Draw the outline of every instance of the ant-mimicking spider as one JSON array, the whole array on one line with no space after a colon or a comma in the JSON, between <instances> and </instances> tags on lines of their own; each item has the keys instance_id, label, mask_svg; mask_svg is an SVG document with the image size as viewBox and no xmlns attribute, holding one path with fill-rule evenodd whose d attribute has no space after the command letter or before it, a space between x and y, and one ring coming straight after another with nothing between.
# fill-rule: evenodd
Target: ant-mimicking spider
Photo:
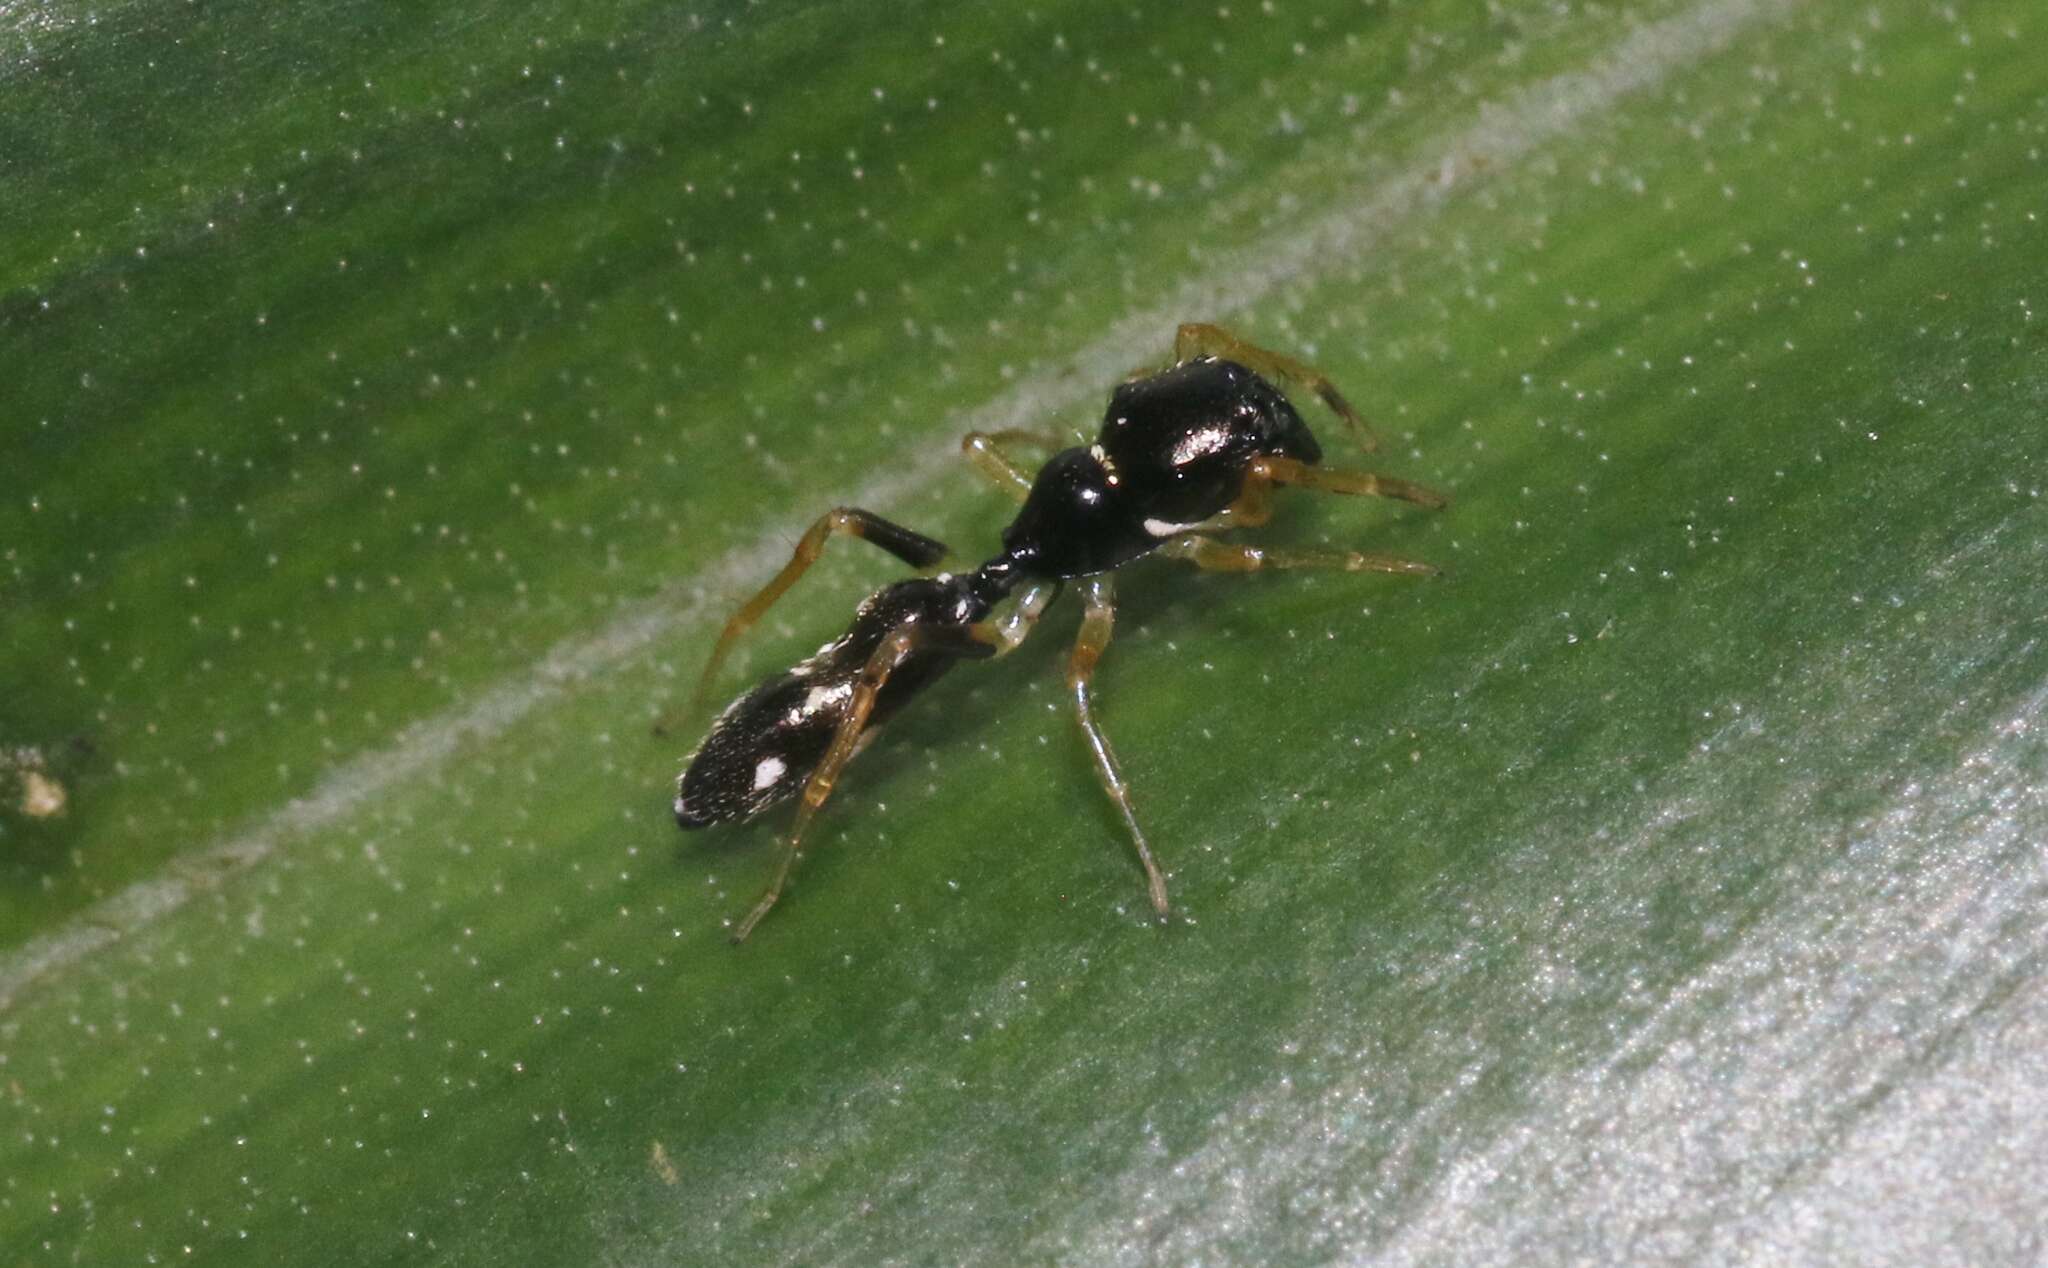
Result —
<instances>
[{"instance_id":1,"label":"ant-mimicking spider","mask_svg":"<svg viewBox=\"0 0 2048 1268\"><path fill-rule=\"evenodd\" d=\"M1097 441L1055 453L1034 476L1005 455L1003 444L1045 441L1030 432L973 433L964 438L962 451L978 470L1021 504L997 555L969 573L939 572L889 584L861 603L846 634L734 701L718 716L678 780L673 812L684 830L748 819L801 791L802 798L772 881L731 935L742 942L780 898L809 827L849 761L880 724L961 660L998 658L1016 649L1067 581L1079 581L1086 610L1065 672L1068 689L1099 779L1131 835L1158 916L1169 913L1165 881L1139 825L1123 775L1091 708L1090 677L1110 639L1113 621L1112 571L1154 552L1212 571L1248 572L1266 568L1331 568L1407 574L1433 574L1430 564L1356 551L1276 551L1224 543L1211 534L1268 522L1275 486L1390 497L1440 509L1446 499L1422 486L1372 473L1321 468L1321 447L1274 380L1312 392L1353 429L1368 452L1375 442L1363 419L1323 375L1299 361L1249 344L1216 325L1180 325L1171 367L1130 377L1113 391ZM949 552L945 544L864 510L843 506L824 515L802 536L788 565L725 623L698 686L700 706L730 648L811 565L834 533L863 538L918 569L934 568ZM997 619L995 609L1015 593L1015 605Z\"/></svg>"}]
</instances>

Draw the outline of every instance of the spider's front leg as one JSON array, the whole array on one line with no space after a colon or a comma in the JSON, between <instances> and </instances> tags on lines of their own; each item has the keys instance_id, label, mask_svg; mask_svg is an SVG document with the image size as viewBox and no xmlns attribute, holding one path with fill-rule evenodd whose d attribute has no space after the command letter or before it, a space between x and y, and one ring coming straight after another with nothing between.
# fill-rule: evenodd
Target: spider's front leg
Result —
<instances>
[{"instance_id":1,"label":"spider's front leg","mask_svg":"<svg viewBox=\"0 0 2048 1268\"><path fill-rule=\"evenodd\" d=\"M1206 356L1241 364L1263 377L1312 392L1354 431L1363 450L1370 452L1377 448L1377 440L1369 425L1327 377L1312 366L1288 356L1245 341L1223 327L1208 323L1184 323L1177 328L1174 355L1176 364Z\"/></svg>"}]
</instances>

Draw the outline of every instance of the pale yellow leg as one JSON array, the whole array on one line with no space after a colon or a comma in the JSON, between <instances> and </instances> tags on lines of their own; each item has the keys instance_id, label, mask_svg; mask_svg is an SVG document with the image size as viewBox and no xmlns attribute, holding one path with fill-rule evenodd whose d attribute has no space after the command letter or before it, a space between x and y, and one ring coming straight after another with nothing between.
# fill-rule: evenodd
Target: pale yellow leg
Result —
<instances>
[{"instance_id":1,"label":"pale yellow leg","mask_svg":"<svg viewBox=\"0 0 2048 1268\"><path fill-rule=\"evenodd\" d=\"M830 795L839 774L850 759L879 694L891 673L916 650L924 631L915 625L904 625L887 636L867 662L848 708L825 755L805 785L794 823L769 886L732 935L732 942L743 942L778 900L801 850L801 840L809 824Z\"/></svg>"},{"instance_id":2,"label":"pale yellow leg","mask_svg":"<svg viewBox=\"0 0 2048 1268\"><path fill-rule=\"evenodd\" d=\"M1062 446L1056 435L1024 430L1003 430L989 433L971 432L962 439L962 453L978 471L1021 504L1034 483L1031 470L1016 461L1005 452L1006 445L1021 444L1036 447L1049 454Z\"/></svg>"},{"instance_id":3,"label":"pale yellow leg","mask_svg":"<svg viewBox=\"0 0 2048 1268\"><path fill-rule=\"evenodd\" d=\"M1191 527L1197 532L1210 533L1263 525L1271 519L1274 487L1283 484L1334 493L1393 497L1435 509L1447 506L1447 499L1434 491L1407 481L1371 473L1315 467L1290 458L1266 457L1254 460L1246 472L1245 482L1236 500L1223 511Z\"/></svg>"},{"instance_id":4,"label":"pale yellow leg","mask_svg":"<svg viewBox=\"0 0 2048 1268\"><path fill-rule=\"evenodd\" d=\"M1137 820L1129 790L1109 742L1093 717L1090 686L1092 674L1112 634L1114 615L1113 585L1107 576L1097 576L1084 583L1085 614L1071 655L1066 677L1078 721L1088 745L1101 784L1124 821L1146 875L1149 897L1156 912L1163 920L1169 913L1166 883Z\"/></svg>"},{"instance_id":5,"label":"pale yellow leg","mask_svg":"<svg viewBox=\"0 0 2048 1268\"><path fill-rule=\"evenodd\" d=\"M870 541L915 567L924 568L937 564L947 552L944 544L858 508L840 507L820 517L801 537L789 561L767 585L732 615L725 624L706 663L690 705L691 716L702 715L718 671L738 639L817 561L830 537L843 534ZM666 734L676 720L675 715L666 715L654 725L657 734Z\"/></svg>"},{"instance_id":6,"label":"pale yellow leg","mask_svg":"<svg viewBox=\"0 0 2048 1268\"><path fill-rule=\"evenodd\" d=\"M1408 481L1373 473L1313 466L1292 458L1269 456L1255 459L1247 475L1247 490L1257 481L1272 485L1285 485L1339 494L1380 496L1403 500L1434 509L1440 509L1448 504L1448 499L1435 491Z\"/></svg>"},{"instance_id":7,"label":"pale yellow leg","mask_svg":"<svg viewBox=\"0 0 2048 1268\"><path fill-rule=\"evenodd\" d=\"M1206 571L1249 572L1267 569L1327 568L1352 572L1368 571L1412 575L1433 575L1439 571L1434 565L1382 554L1332 550L1290 551L1224 543L1208 537L1190 534L1161 545L1159 554L1189 562Z\"/></svg>"},{"instance_id":8,"label":"pale yellow leg","mask_svg":"<svg viewBox=\"0 0 2048 1268\"><path fill-rule=\"evenodd\" d=\"M734 943L742 942L777 903L801 854L804 835L835 787L839 775L855 753L875 703L891 674L916 652L942 640L954 646L958 655L1005 656L1021 644L1040 614L1060 590L1058 583L1038 583L1026 590L1009 616L960 629L935 629L914 625L900 626L889 634L870 657L827 751L805 785L798 810L770 884L731 936Z\"/></svg>"},{"instance_id":9,"label":"pale yellow leg","mask_svg":"<svg viewBox=\"0 0 2048 1268\"><path fill-rule=\"evenodd\" d=\"M1246 342L1221 326L1205 323L1185 323L1177 328L1174 357L1177 365L1204 355L1238 363L1264 377L1314 393L1356 433L1362 448L1369 452L1377 448L1377 441L1370 427L1332 383L1318 370L1293 358Z\"/></svg>"}]
</instances>

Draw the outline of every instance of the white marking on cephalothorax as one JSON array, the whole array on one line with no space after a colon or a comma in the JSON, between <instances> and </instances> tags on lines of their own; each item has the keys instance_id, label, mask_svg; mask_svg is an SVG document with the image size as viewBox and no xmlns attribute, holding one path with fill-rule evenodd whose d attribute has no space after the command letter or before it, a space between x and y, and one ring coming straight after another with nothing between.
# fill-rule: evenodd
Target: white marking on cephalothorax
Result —
<instances>
[{"instance_id":1,"label":"white marking on cephalothorax","mask_svg":"<svg viewBox=\"0 0 2048 1268\"><path fill-rule=\"evenodd\" d=\"M755 768L753 789L758 792L772 787L787 771L787 764L778 757L771 756L761 760Z\"/></svg>"},{"instance_id":2,"label":"white marking on cephalothorax","mask_svg":"<svg viewBox=\"0 0 2048 1268\"><path fill-rule=\"evenodd\" d=\"M1143 527L1147 533L1156 538L1167 538L1187 531L1197 526L1200 521L1178 524L1148 517L1143 522Z\"/></svg>"}]
</instances>

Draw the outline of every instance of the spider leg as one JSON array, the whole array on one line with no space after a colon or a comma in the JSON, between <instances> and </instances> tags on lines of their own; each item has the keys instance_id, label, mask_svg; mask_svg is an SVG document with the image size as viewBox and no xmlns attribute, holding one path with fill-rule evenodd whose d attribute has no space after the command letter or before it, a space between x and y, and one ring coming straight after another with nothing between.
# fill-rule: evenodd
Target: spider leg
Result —
<instances>
[{"instance_id":1,"label":"spider leg","mask_svg":"<svg viewBox=\"0 0 2048 1268\"><path fill-rule=\"evenodd\" d=\"M1265 525L1272 517L1272 489L1283 484L1341 494L1390 496L1435 509L1448 505L1445 496L1407 481L1370 473L1310 466L1293 459L1269 456L1252 461L1237 499L1222 511L1190 528L1196 533L1212 533Z\"/></svg>"},{"instance_id":2,"label":"spider leg","mask_svg":"<svg viewBox=\"0 0 2048 1268\"><path fill-rule=\"evenodd\" d=\"M1069 660L1066 677L1076 714L1102 786L1123 819L1147 877L1148 893L1155 911L1163 920L1169 913L1166 884L1138 822L1128 788L1108 739L1093 718L1090 682L1095 667L1110 640L1114 618L1114 587L1107 576L1097 576L1084 582L1085 614Z\"/></svg>"},{"instance_id":3,"label":"spider leg","mask_svg":"<svg viewBox=\"0 0 2048 1268\"><path fill-rule=\"evenodd\" d=\"M1265 456L1254 460L1246 475L1247 494L1256 484L1283 485L1347 495L1369 495L1399 499L1438 510L1449 504L1444 495L1412 482L1370 472L1317 467L1289 457Z\"/></svg>"},{"instance_id":4,"label":"spider leg","mask_svg":"<svg viewBox=\"0 0 2048 1268\"><path fill-rule=\"evenodd\" d=\"M1184 323L1177 328L1174 355L1176 365L1205 355L1238 363L1269 379L1274 379L1314 393L1357 434L1361 448L1369 452L1377 448L1377 441L1370 427L1329 379L1313 367L1295 359L1244 341L1223 327L1206 323Z\"/></svg>"},{"instance_id":5,"label":"spider leg","mask_svg":"<svg viewBox=\"0 0 2048 1268\"><path fill-rule=\"evenodd\" d=\"M1064 586L1063 581L1038 581L1024 588L1013 608L1004 616L982 622L970 628L972 636L993 646L995 659L1006 656L1015 650L1026 638L1046 607L1057 598Z\"/></svg>"},{"instance_id":6,"label":"spider leg","mask_svg":"<svg viewBox=\"0 0 2048 1268\"><path fill-rule=\"evenodd\" d=\"M972 432L963 437L961 452L980 473L1020 503L1024 501L1033 483L1031 471L1004 453L1004 446L1011 444L1031 445L1050 453L1062 448L1058 435L1025 430L1002 430L988 433Z\"/></svg>"},{"instance_id":7,"label":"spider leg","mask_svg":"<svg viewBox=\"0 0 2048 1268\"><path fill-rule=\"evenodd\" d=\"M805 785L798 810L771 882L731 935L733 943L741 943L777 903L802 852L802 842L810 824L831 794L842 771L857 751L877 698L891 675L915 654L939 654L982 659L1004 656L1021 644L1046 606L1059 593L1059 583L1037 583L1026 590L1009 616L958 627L900 624L886 636L867 661L829 746Z\"/></svg>"},{"instance_id":8,"label":"spider leg","mask_svg":"<svg viewBox=\"0 0 2048 1268\"><path fill-rule=\"evenodd\" d=\"M862 509L841 506L820 517L801 537L788 563L756 595L735 611L725 624L707 662L689 706L692 715L702 714L717 672L734 645L807 570L820 557L827 541L835 534L849 535L872 543L914 567L927 568L936 564L949 552L945 544ZM677 720L677 714L665 714L654 726L655 734L666 734Z\"/></svg>"},{"instance_id":9,"label":"spider leg","mask_svg":"<svg viewBox=\"0 0 2048 1268\"><path fill-rule=\"evenodd\" d=\"M1188 562L1203 570L1242 573L1265 569L1328 568L1351 572L1368 571L1414 575L1432 575L1440 571L1433 565L1382 554L1335 550L1289 551L1229 544L1204 536L1190 533L1160 545L1159 554Z\"/></svg>"}]
</instances>

